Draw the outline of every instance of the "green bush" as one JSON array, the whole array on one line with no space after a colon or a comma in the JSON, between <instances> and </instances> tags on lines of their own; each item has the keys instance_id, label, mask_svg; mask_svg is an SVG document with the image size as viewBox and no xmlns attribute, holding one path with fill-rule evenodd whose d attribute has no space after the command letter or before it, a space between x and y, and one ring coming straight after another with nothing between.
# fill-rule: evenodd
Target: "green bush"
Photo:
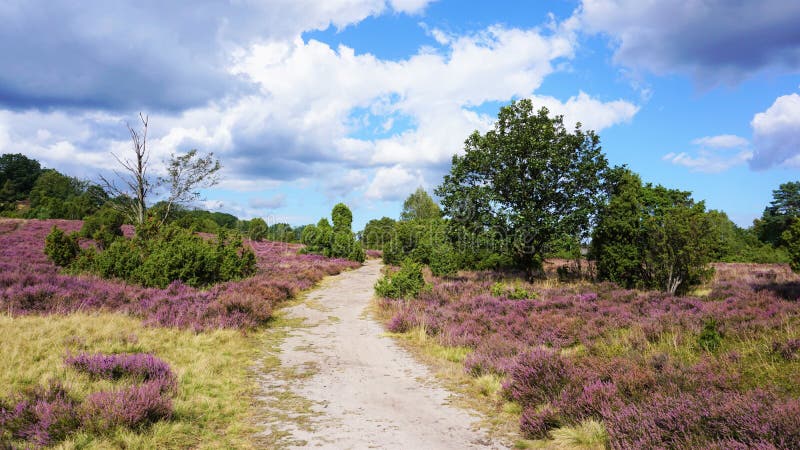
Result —
<instances>
[{"instance_id":1,"label":"green bush","mask_svg":"<svg viewBox=\"0 0 800 450\"><path fill-rule=\"evenodd\" d=\"M359 262L363 262L366 258L365 252L351 230L352 218L352 213L346 205L339 203L332 209L333 227L326 218L322 218L316 225L308 225L303 228L300 241L306 246L300 251L304 253L311 253L320 254L328 257L343 258Z\"/></svg>"},{"instance_id":2,"label":"green bush","mask_svg":"<svg viewBox=\"0 0 800 450\"><path fill-rule=\"evenodd\" d=\"M459 268L459 260L452 246L447 244L441 244L436 246L431 250L430 257L429 266L434 276L451 276L456 274Z\"/></svg>"},{"instance_id":3,"label":"green bush","mask_svg":"<svg viewBox=\"0 0 800 450\"><path fill-rule=\"evenodd\" d=\"M424 286L424 280L422 272L422 265L409 260L403 262L399 271L391 274L387 274L376 283L375 288L376 294L382 297L397 299L401 298L416 297Z\"/></svg>"},{"instance_id":4,"label":"green bush","mask_svg":"<svg viewBox=\"0 0 800 450\"><path fill-rule=\"evenodd\" d=\"M698 338L698 345L703 349L709 352L715 352L720 347L722 340L722 336L718 329L717 322L713 317L704 322L703 328Z\"/></svg>"},{"instance_id":5,"label":"green bush","mask_svg":"<svg viewBox=\"0 0 800 450\"><path fill-rule=\"evenodd\" d=\"M501 282L497 282L492 285L491 290L492 295L496 297L504 297L513 300L533 299L538 296L534 293L530 292L522 286L516 284L509 286Z\"/></svg>"},{"instance_id":6,"label":"green bush","mask_svg":"<svg viewBox=\"0 0 800 450\"><path fill-rule=\"evenodd\" d=\"M95 273L105 278L119 278L149 287L165 287L174 281L179 280L193 287L203 287L219 282L239 279L253 274L256 270L256 258L251 249L245 247L240 237L229 239L223 231L216 240L208 241L187 230L171 225L166 227L150 239L137 238L133 239L120 238L111 243L104 251L98 252L92 249L83 251L74 263L72 268L77 271L87 271Z\"/></svg>"},{"instance_id":7,"label":"green bush","mask_svg":"<svg viewBox=\"0 0 800 450\"><path fill-rule=\"evenodd\" d=\"M74 236L66 234L57 227L53 226L45 241L45 247L44 251L50 260L59 266L66 267L76 258L80 250L78 245Z\"/></svg>"},{"instance_id":8,"label":"green bush","mask_svg":"<svg viewBox=\"0 0 800 450\"><path fill-rule=\"evenodd\" d=\"M85 218L83 226L79 235L85 238L92 239L102 248L106 248L114 241L123 235L121 228L126 217L120 212L111 208L104 208Z\"/></svg>"}]
</instances>

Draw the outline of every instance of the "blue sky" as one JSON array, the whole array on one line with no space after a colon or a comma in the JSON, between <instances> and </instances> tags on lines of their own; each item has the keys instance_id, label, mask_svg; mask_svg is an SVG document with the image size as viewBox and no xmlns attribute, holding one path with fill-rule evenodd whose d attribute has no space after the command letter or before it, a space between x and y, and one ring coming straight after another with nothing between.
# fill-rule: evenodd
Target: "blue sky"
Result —
<instances>
[{"instance_id":1,"label":"blue sky","mask_svg":"<svg viewBox=\"0 0 800 450\"><path fill-rule=\"evenodd\" d=\"M221 184L205 192L205 207L294 225L315 222L341 200L353 208L356 229L372 218L398 217L403 199L418 186L434 189L471 130L488 130L500 106L524 97L597 131L610 162L629 166L647 181L692 191L696 197L746 227L759 215L780 183L800 179L800 3L772 0L757 2L704 1L556 0L546 2L427 0L277 0L245 2L192 2L190 15L185 4L152 0L108 2L34 1L11 0L0 7L0 153L24 153L66 173L91 179L114 168L109 152L128 152L125 122L134 123L140 110L150 115L153 162L192 148L217 154L224 166Z\"/></svg>"}]
</instances>

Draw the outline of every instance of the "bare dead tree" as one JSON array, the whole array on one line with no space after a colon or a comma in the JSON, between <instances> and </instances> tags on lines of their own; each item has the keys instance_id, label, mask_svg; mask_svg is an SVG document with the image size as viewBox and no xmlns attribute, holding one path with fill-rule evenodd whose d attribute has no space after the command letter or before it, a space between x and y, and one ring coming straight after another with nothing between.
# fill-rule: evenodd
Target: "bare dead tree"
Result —
<instances>
[{"instance_id":1,"label":"bare dead tree","mask_svg":"<svg viewBox=\"0 0 800 450\"><path fill-rule=\"evenodd\" d=\"M132 150L132 158L123 158L113 153L111 154L124 170L114 170L115 180L100 176L104 189L117 200L112 203L137 227L143 225L147 217L147 201L151 194L157 194L161 187L168 186L168 194L165 201L166 207L159 223L161 226L167 220L173 205L192 203L200 198L199 190L213 186L218 182L217 176L221 166L218 160L213 159L213 152L202 156L194 149L182 155L172 154L167 164L166 176L152 179L148 173L150 155L147 145L148 117L140 113L139 117L143 127L138 131L126 123L131 138Z\"/></svg>"},{"instance_id":2,"label":"bare dead tree","mask_svg":"<svg viewBox=\"0 0 800 450\"><path fill-rule=\"evenodd\" d=\"M142 130L138 131L126 123L131 139L133 154L133 158L123 158L112 152L111 154L122 167L124 172L114 170L115 178L120 181L121 185L117 185L116 180L110 180L101 174L100 178L106 191L113 197L117 198L116 207L121 211L137 226L141 226L145 221L147 210L146 199L154 185L148 177L149 153L147 146L147 134L149 117L140 113L139 117L142 123Z\"/></svg>"}]
</instances>

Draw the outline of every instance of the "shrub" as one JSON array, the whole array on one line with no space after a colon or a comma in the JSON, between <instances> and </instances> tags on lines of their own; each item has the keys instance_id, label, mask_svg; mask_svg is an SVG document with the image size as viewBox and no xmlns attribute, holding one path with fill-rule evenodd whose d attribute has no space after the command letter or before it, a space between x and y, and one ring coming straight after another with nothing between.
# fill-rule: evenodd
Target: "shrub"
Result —
<instances>
[{"instance_id":1,"label":"shrub","mask_svg":"<svg viewBox=\"0 0 800 450\"><path fill-rule=\"evenodd\" d=\"M194 287L203 287L219 282L239 279L254 274L256 270L256 259L252 249L245 247L240 237L229 239L222 231L214 241L207 241L189 231L170 225L151 238L117 239L106 250L96 253L92 250L85 250L74 266L74 270L87 270L106 278L119 278L146 286L164 288L177 280Z\"/></svg>"},{"instance_id":2,"label":"shrub","mask_svg":"<svg viewBox=\"0 0 800 450\"><path fill-rule=\"evenodd\" d=\"M519 300L536 298L536 294L528 291L528 290L518 284L516 284L510 287L501 282L497 282L492 285L491 290L492 295L496 297L503 297L512 300Z\"/></svg>"},{"instance_id":3,"label":"shrub","mask_svg":"<svg viewBox=\"0 0 800 450\"><path fill-rule=\"evenodd\" d=\"M534 439L543 439L548 437L548 431L560 426L560 421L558 413L552 406L547 405L539 409L530 407L524 409L520 421L520 429L526 437Z\"/></svg>"},{"instance_id":4,"label":"shrub","mask_svg":"<svg viewBox=\"0 0 800 450\"><path fill-rule=\"evenodd\" d=\"M162 394L162 386L156 382L147 382L145 383L114 391L104 391L91 394L87 397L83 405L84 423L87 427L100 432L111 430L119 426L123 426L134 429L171 417L173 412L171 399Z\"/></svg>"},{"instance_id":5,"label":"shrub","mask_svg":"<svg viewBox=\"0 0 800 450\"><path fill-rule=\"evenodd\" d=\"M504 391L507 397L520 403L524 406L534 406L549 402L556 399L570 380L571 372L571 367L564 358L554 351L540 348L536 348L519 356L516 362L509 370L509 377L504 386Z\"/></svg>"},{"instance_id":6,"label":"shrub","mask_svg":"<svg viewBox=\"0 0 800 450\"><path fill-rule=\"evenodd\" d=\"M436 276L448 276L455 275L459 268L459 262L455 250L451 245L445 244L441 244L436 246L431 249L429 266L433 275Z\"/></svg>"},{"instance_id":7,"label":"shrub","mask_svg":"<svg viewBox=\"0 0 800 450\"><path fill-rule=\"evenodd\" d=\"M50 233L46 236L44 252L50 260L59 266L66 267L76 258L80 249L74 236L65 234L64 232L55 226L53 226Z\"/></svg>"},{"instance_id":8,"label":"shrub","mask_svg":"<svg viewBox=\"0 0 800 450\"><path fill-rule=\"evenodd\" d=\"M37 446L47 446L62 439L75 430L81 425L76 410L78 404L59 383L53 383L46 387L37 387L30 391L16 396L15 404L6 406L0 403L0 445L4 448L14 448L6 443L11 440L22 440L30 442Z\"/></svg>"},{"instance_id":9,"label":"shrub","mask_svg":"<svg viewBox=\"0 0 800 450\"><path fill-rule=\"evenodd\" d=\"M111 208L103 208L92 215L85 218L80 232L80 236L88 239L93 239L102 248L106 248L114 241L123 235L121 227L123 225L125 218L121 212Z\"/></svg>"},{"instance_id":10,"label":"shrub","mask_svg":"<svg viewBox=\"0 0 800 450\"><path fill-rule=\"evenodd\" d=\"M722 336L718 330L718 326L716 321L713 317L704 322L702 330L698 338L698 345L703 349L710 352L715 352L720 347L722 340Z\"/></svg>"},{"instance_id":11,"label":"shrub","mask_svg":"<svg viewBox=\"0 0 800 450\"><path fill-rule=\"evenodd\" d=\"M75 356L70 356L65 359L65 365L98 378L116 380L125 377L131 377L138 381L149 381L161 383L165 391L171 390L176 382L175 377L168 363L150 354L145 353L119 354L106 355L102 354L87 354L83 353Z\"/></svg>"},{"instance_id":12,"label":"shrub","mask_svg":"<svg viewBox=\"0 0 800 450\"><path fill-rule=\"evenodd\" d=\"M378 281L375 286L376 294L382 297L398 299L398 298L415 297L419 294L424 285L424 280L422 272L422 265L406 259L399 271L385 276Z\"/></svg>"}]
</instances>

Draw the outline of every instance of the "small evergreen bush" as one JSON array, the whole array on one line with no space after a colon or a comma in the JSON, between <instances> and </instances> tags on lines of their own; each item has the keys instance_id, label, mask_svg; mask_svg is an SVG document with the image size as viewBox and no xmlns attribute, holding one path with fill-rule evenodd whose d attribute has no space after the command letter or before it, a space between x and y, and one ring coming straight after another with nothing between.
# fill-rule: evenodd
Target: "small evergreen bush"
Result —
<instances>
[{"instance_id":1,"label":"small evergreen bush","mask_svg":"<svg viewBox=\"0 0 800 450\"><path fill-rule=\"evenodd\" d=\"M382 297L397 299L417 296L424 286L424 280L422 272L422 265L409 260L405 260L399 271L385 276L378 281L375 286L376 294Z\"/></svg>"},{"instance_id":2,"label":"small evergreen bush","mask_svg":"<svg viewBox=\"0 0 800 450\"><path fill-rule=\"evenodd\" d=\"M71 235L68 235L54 225L45 240L45 253L49 259L59 266L65 267L74 261L80 250L75 237Z\"/></svg>"}]
</instances>

